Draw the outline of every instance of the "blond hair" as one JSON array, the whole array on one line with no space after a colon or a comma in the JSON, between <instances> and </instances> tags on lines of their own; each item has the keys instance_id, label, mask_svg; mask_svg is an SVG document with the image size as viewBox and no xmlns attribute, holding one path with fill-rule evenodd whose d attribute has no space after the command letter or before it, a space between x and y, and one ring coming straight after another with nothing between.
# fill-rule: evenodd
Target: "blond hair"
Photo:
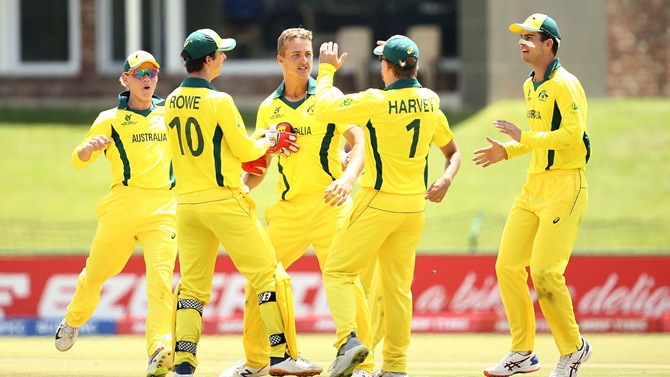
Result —
<instances>
[{"instance_id":1,"label":"blond hair","mask_svg":"<svg viewBox=\"0 0 670 377\"><path fill-rule=\"evenodd\" d=\"M311 43L312 41L312 31L302 28L290 28L283 31L279 37L277 43L277 51L278 55L283 56L286 49L286 45L291 41L297 38L307 40Z\"/></svg>"}]
</instances>

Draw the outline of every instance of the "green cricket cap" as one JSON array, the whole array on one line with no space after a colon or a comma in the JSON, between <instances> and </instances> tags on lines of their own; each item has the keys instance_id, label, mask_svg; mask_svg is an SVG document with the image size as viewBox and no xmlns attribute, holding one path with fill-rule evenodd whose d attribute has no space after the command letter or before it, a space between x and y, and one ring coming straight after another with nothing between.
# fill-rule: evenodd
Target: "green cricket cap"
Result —
<instances>
[{"instance_id":1,"label":"green cricket cap","mask_svg":"<svg viewBox=\"0 0 670 377\"><path fill-rule=\"evenodd\" d=\"M153 55L148 52L142 50L138 50L130 54L125 61L123 66L124 72L126 72L137 69L140 66L145 63L149 63L153 64L156 68L160 68L160 66L156 60Z\"/></svg>"},{"instance_id":2,"label":"green cricket cap","mask_svg":"<svg viewBox=\"0 0 670 377\"><path fill-rule=\"evenodd\" d=\"M517 34L521 34L525 31L539 32L544 33L557 40L559 46L561 38L559 30L556 21L552 18L544 14L537 13L530 16L522 23L514 23L509 26L509 30L513 33Z\"/></svg>"},{"instance_id":3,"label":"green cricket cap","mask_svg":"<svg viewBox=\"0 0 670 377\"><path fill-rule=\"evenodd\" d=\"M411 57L419 58L419 49L415 42L403 35L394 35L387 40L383 46L377 46L373 51L374 55L382 56L387 60L394 64L404 67L406 66L411 67L415 66L417 64L408 65L405 61L406 58Z\"/></svg>"},{"instance_id":4,"label":"green cricket cap","mask_svg":"<svg viewBox=\"0 0 670 377\"><path fill-rule=\"evenodd\" d=\"M194 60L210 54L215 51L229 51L234 49L236 45L236 40L231 38L222 39L216 32L210 29L199 29L188 36L184 43L184 48L188 53L191 58L185 57L185 60Z\"/></svg>"}]
</instances>

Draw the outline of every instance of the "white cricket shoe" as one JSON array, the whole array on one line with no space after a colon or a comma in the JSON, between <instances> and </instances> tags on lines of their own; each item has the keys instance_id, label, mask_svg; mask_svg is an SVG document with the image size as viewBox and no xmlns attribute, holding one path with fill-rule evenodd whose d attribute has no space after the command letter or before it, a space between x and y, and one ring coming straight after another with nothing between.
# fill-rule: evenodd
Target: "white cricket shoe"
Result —
<instances>
[{"instance_id":1,"label":"white cricket shoe","mask_svg":"<svg viewBox=\"0 0 670 377\"><path fill-rule=\"evenodd\" d=\"M559 361L557 365L550 375L550 377L576 377L582 364L589 359L593 351L593 349L587 341L582 336L583 345L581 349L568 355L560 357Z\"/></svg>"},{"instance_id":2,"label":"white cricket shoe","mask_svg":"<svg viewBox=\"0 0 670 377\"><path fill-rule=\"evenodd\" d=\"M66 351L70 349L74 344L77 338L78 334L78 328L76 327L69 326L64 318L60 324L55 334L55 347L60 351Z\"/></svg>"},{"instance_id":3,"label":"white cricket shoe","mask_svg":"<svg viewBox=\"0 0 670 377\"><path fill-rule=\"evenodd\" d=\"M288 375L299 376L312 376L320 374L323 370L323 368L316 364L310 362L304 358L300 357L295 359L288 357L281 362L270 366L269 373L272 376L284 376Z\"/></svg>"},{"instance_id":4,"label":"white cricket shoe","mask_svg":"<svg viewBox=\"0 0 670 377\"><path fill-rule=\"evenodd\" d=\"M380 369L373 372L372 377L407 377L407 373L395 372L390 372L384 371Z\"/></svg>"},{"instance_id":5,"label":"white cricket shoe","mask_svg":"<svg viewBox=\"0 0 670 377\"><path fill-rule=\"evenodd\" d=\"M497 365L488 368L483 371L484 375L490 377L505 377L520 373L527 373L534 372L540 369L540 365L536 353L532 352L526 355L518 352L509 352L503 357Z\"/></svg>"},{"instance_id":6,"label":"white cricket shoe","mask_svg":"<svg viewBox=\"0 0 670 377\"><path fill-rule=\"evenodd\" d=\"M265 376L269 374L269 364L261 368L253 368L246 365L246 360L243 359L241 362L223 371L218 377L258 377Z\"/></svg>"},{"instance_id":7,"label":"white cricket shoe","mask_svg":"<svg viewBox=\"0 0 670 377\"><path fill-rule=\"evenodd\" d=\"M354 330L349 336L347 342L340 347L336 358L330 368L329 368L331 372L330 377L350 377L358 365L365 361L369 353L369 349L359 341Z\"/></svg>"},{"instance_id":8,"label":"white cricket shoe","mask_svg":"<svg viewBox=\"0 0 670 377\"><path fill-rule=\"evenodd\" d=\"M149 359L146 377L161 377L166 376L168 372L172 369L173 364L172 349L164 347L159 347Z\"/></svg>"},{"instance_id":9,"label":"white cricket shoe","mask_svg":"<svg viewBox=\"0 0 670 377\"><path fill-rule=\"evenodd\" d=\"M367 371L363 369L356 368L353 373L352 376L353 377L372 377L370 372Z\"/></svg>"}]
</instances>

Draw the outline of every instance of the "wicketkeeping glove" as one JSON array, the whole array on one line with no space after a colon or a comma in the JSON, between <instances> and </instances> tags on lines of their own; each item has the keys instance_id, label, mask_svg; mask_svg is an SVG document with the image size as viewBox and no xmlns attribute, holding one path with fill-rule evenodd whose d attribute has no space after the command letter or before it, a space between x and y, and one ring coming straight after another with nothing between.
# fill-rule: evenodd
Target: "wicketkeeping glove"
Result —
<instances>
[{"instance_id":1,"label":"wicketkeeping glove","mask_svg":"<svg viewBox=\"0 0 670 377\"><path fill-rule=\"evenodd\" d=\"M246 172L256 175L260 176L264 174L267 170L268 166L266 155L264 155L256 160L247 162L242 162L242 169Z\"/></svg>"},{"instance_id":2,"label":"wicketkeeping glove","mask_svg":"<svg viewBox=\"0 0 670 377\"><path fill-rule=\"evenodd\" d=\"M292 128L290 124L286 122L284 122L277 125L271 125L266 131L265 136L268 146L267 154L276 154L280 153L285 156L290 156L290 154L299 151L299 146L294 142L297 140L297 136L292 132Z\"/></svg>"}]
</instances>

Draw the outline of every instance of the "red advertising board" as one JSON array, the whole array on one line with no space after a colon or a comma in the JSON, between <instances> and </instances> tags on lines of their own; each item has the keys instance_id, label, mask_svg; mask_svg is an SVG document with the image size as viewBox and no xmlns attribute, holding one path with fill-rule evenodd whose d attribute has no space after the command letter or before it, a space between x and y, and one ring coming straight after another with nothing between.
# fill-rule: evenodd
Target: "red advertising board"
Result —
<instances>
[{"instance_id":1,"label":"red advertising board","mask_svg":"<svg viewBox=\"0 0 670 377\"><path fill-rule=\"evenodd\" d=\"M566 272L566 280L571 291L576 315L581 328L586 332L633 332L670 331L670 256L573 256ZM508 331L508 326L500 299L494 268L495 256L434 256L422 255L417 257L413 287L414 307L413 332L471 332ZM33 325L37 334L43 326L51 331L52 323L61 319L74 292L78 275L85 264L85 256L65 256L61 257L0 257L0 333L31 333L26 324L12 325L14 320L50 321L48 325ZM122 273L108 280L103 289L100 302L91 321L113 324L107 327L118 333L143 333L146 310L146 292L144 276L144 262L141 256L133 256ZM211 303L204 308L205 333L241 333L245 280L236 270L227 256L220 255L216 264ZM290 267L298 332L330 332L334 330L316 258L310 255L301 259ZM548 331L536 302L539 331ZM178 266L174 283L179 279Z\"/></svg>"}]
</instances>

